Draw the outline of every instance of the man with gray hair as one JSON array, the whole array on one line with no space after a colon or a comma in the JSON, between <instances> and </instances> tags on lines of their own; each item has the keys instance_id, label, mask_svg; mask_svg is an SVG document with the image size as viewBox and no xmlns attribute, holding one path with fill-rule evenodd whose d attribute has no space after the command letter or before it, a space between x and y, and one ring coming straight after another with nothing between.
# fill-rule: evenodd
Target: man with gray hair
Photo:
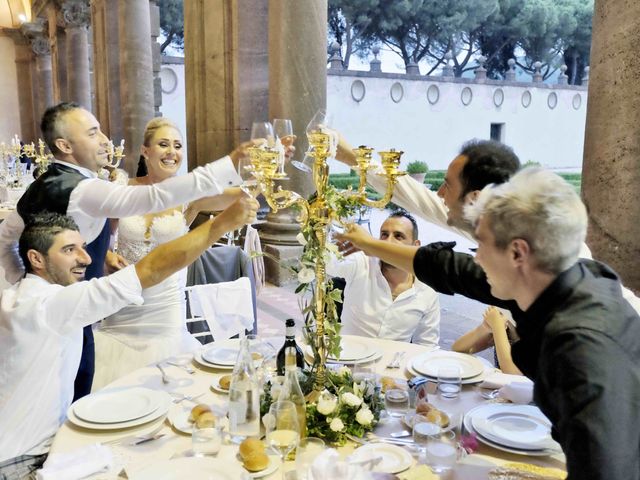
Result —
<instances>
[{"instance_id":1,"label":"man with gray hair","mask_svg":"<svg viewBox=\"0 0 640 480\"><path fill-rule=\"evenodd\" d=\"M500 186L485 188L465 213L474 226L478 245L476 257L452 251L450 245L440 243L418 248L379 242L358 226L352 226L338 239L350 241L366 253L415 274L419 280L440 292L451 294L459 293L482 302L510 309L516 322L520 340L512 346L513 359L522 372L534 381L534 399L553 424L553 434L566 453L569 480L597 479L624 480L640 479L640 317L623 298L619 278L607 265L591 260L577 258L586 234L587 218L586 209L572 187L555 174L540 169L525 169Z\"/></svg>"}]
</instances>

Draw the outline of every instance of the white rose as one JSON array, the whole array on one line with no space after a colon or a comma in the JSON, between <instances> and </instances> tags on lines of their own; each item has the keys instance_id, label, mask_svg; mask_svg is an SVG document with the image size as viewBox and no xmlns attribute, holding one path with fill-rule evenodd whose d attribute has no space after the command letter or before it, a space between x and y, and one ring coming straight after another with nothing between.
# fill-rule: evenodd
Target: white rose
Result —
<instances>
[{"instance_id":1,"label":"white rose","mask_svg":"<svg viewBox=\"0 0 640 480\"><path fill-rule=\"evenodd\" d=\"M354 407L360 406L363 400L356 395L350 392L349 392L342 394L342 401L348 405Z\"/></svg>"},{"instance_id":2,"label":"white rose","mask_svg":"<svg viewBox=\"0 0 640 480\"><path fill-rule=\"evenodd\" d=\"M315 278L315 273L313 269L309 268L302 268L298 273L297 277L299 282L302 283L308 283L312 282Z\"/></svg>"},{"instance_id":3,"label":"white rose","mask_svg":"<svg viewBox=\"0 0 640 480\"><path fill-rule=\"evenodd\" d=\"M335 432L339 432L343 430L344 429L344 425L342 421L338 418L336 417L331 421L330 425L330 429Z\"/></svg>"},{"instance_id":4,"label":"white rose","mask_svg":"<svg viewBox=\"0 0 640 480\"><path fill-rule=\"evenodd\" d=\"M369 408L365 407L362 407L356 414L356 421L360 424L364 426L366 426L370 425L374 418L373 414Z\"/></svg>"},{"instance_id":5,"label":"white rose","mask_svg":"<svg viewBox=\"0 0 640 480\"><path fill-rule=\"evenodd\" d=\"M296 239L298 242L299 243L304 246L308 243L302 232L301 232L297 234Z\"/></svg>"},{"instance_id":6,"label":"white rose","mask_svg":"<svg viewBox=\"0 0 640 480\"><path fill-rule=\"evenodd\" d=\"M342 365L338 370L338 374L342 376L347 376L352 373L351 372L350 368L344 365Z\"/></svg>"},{"instance_id":7,"label":"white rose","mask_svg":"<svg viewBox=\"0 0 640 480\"><path fill-rule=\"evenodd\" d=\"M337 399L331 395L323 395L319 400L316 407L318 412L326 416L332 413L336 409L337 405Z\"/></svg>"}]
</instances>

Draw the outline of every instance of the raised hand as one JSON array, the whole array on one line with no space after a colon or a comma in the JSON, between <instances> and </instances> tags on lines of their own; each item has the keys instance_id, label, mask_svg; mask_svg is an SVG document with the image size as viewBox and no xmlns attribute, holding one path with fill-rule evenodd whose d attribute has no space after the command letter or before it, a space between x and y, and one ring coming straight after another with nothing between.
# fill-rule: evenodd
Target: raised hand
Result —
<instances>
[{"instance_id":1,"label":"raised hand","mask_svg":"<svg viewBox=\"0 0 640 480\"><path fill-rule=\"evenodd\" d=\"M238 229L247 224L251 224L255 221L258 208L259 208L259 202L252 197L244 195L234 202L216 217L215 221L227 231Z\"/></svg>"},{"instance_id":2,"label":"raised hand","mask_svg":"<svg viewBox=\"0 0 640 480\"><path fill-rule=\"evenodd\" d=\"M491 306L486 309L483 315L483 323L487 325L491 330L493 332L500 330L504 331L506 328L506 318L495 306Z\"/></svg>"},{"instance_id":3,"label":"raised hand","mask_svg":"<svg viewBox=\"0 0 640 480\"><path fill-rule=\"evenodd\" d=\"M337 241L338 248L342 254L346 256L361 250L364 250L364 246L367 241L368 240L372 239L371 235L363 228L359 225L351 223L346 225L344 233L335 233L334 237Z\"/></svg>"}]
</instances>

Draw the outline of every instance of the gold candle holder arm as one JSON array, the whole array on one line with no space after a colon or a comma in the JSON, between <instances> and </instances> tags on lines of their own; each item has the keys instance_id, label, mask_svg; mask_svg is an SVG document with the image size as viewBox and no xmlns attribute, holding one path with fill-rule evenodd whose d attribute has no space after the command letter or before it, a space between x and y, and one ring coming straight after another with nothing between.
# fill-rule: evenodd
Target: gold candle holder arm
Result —
<instances>
[{"instance_id":1,"label":"gold candle holder arm","mask_svg":"<svg viewBox=\"0 0 640 480\"><path fill-rule=\"evenodd\" d=\"M360 183L361 187L358 192L360 204L374 208L383 208L392 200L393 192L398 177L407 174L399 170L401 157L404 152L391 149L388 151L383 151L379 152L381 159L382 167L382 171L374 174L386 177L386 185L385 192L382 198L378 200L368 198L366 194L366 189L362 187L363 183L366 188L366 179L367 171L371 170L371 166L367 163L366 170L360 170Z\"/></svg>"}]
</instances>

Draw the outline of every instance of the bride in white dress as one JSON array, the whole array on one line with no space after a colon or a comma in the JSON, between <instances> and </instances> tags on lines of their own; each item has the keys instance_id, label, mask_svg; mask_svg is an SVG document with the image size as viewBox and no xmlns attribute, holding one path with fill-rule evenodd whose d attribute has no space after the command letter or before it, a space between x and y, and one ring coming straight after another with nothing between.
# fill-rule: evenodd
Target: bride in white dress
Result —
<instances>
[{"instance_id":1,"label":"bride in white dress","mask_svg":"<svg viewBox=\"0 0 640 480\"><path fill-rule=\"evenodd\" d=\"M144 305L129 305L117 313L103 320L94 333L96 354L95 373L93 384L94 391L135 369L181 353L190 352L199 347L200 343L188 333L185 323L184 298L184 271L175 274L157 285L143 291ZM239 188L229 188L224 194L199 200L183 208L176 208L157 213L120 219L118 226L118 253L133 264L158 245L174 239L184 234L200 210L222 210L243 194ZM181 133L174 124L160 116L150 121L145 130L142 152L147 168L147 175L129 180L130 185L147 185L159 182L176 174L181 163L183 146Z\"/></svg>"}]
</instances>

